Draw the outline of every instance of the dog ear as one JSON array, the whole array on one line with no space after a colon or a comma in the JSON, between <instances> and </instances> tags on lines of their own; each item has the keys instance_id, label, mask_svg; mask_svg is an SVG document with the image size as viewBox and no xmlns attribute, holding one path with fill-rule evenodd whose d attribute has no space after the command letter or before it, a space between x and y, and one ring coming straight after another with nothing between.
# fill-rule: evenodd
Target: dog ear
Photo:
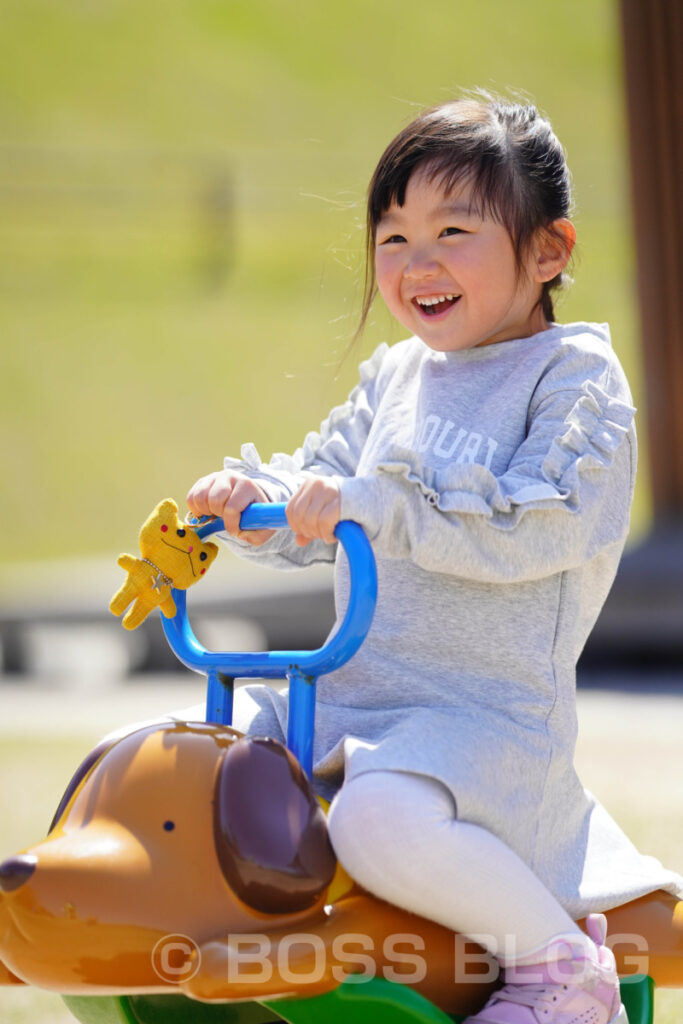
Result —
<instances>
[{"instance_id":1,"label":"dog ear","mask_svg":"<svg viewBox=\"0 0 683 1024\"><path fill-rule=\"evenodd\" d=\"M63 794L48 830L48 835L52 832L63 814L74 792L100 759L117 741L116 739L101 741L83 760L77 769Z\"/></svg>"},{"instance_id":2,"label":"dog ear","mask_svg":"<svg viewBox=\"0 0 683 1024\"><path fill-rule=\"evenodd\" d=\"M300 765L285 747L275 740L243 737L230 747L219 764L214 792L214 832L217 854L225 878L235 895L253 909L266 913L285 913L303 910L313 905L331 881L336 864L328 836L324 814Z\"/></svg>"}]
</instances>

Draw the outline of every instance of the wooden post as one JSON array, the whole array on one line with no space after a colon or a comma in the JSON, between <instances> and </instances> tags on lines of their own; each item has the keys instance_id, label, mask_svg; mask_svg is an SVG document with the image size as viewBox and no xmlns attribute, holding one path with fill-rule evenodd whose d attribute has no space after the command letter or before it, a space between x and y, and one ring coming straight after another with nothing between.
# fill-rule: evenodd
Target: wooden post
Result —
<instances>
[{"instance_id":1,"label":"wooden post","mask_svg":"<svg viewBox=\"0 0 683 1024\"><path fill-rule=\"evenodd\" d=\"M621 0L625 78L629 128L632 184L643 346L652 490L655 526L683 522L683 56L683 5L680 0Z\"/></svg>"},{"instance_id":2,"label":"wooden post","mask_svg":"<svg viewBox=\"0 0 683 1024\"><path fill-rule=\"evenodd\" d=\"M683 193L683 5L680 0L620 0L640 310L642 325L647 430L640 443L649 445L654 522L646 540L624 556L613 588L587 646L583 666L597 665L614 670L638 670L641 686L643 670L679 670L683 662Z\"/></svg>"}]
</instances>

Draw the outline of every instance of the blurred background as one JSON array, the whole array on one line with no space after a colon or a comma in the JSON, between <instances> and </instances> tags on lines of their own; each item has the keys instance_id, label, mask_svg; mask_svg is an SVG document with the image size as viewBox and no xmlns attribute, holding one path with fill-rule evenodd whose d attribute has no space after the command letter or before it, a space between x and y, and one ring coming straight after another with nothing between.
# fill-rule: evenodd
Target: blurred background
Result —
<instances>
[{"instance_id":1,"label":"blurred background","mask_svg":"<svg viewBox=\"0 0 683 1024\"><path fill-rule=\"evenodd\" d=\"M181 506L190 485L250 439L263 455L293 450L355 383L357 363L380 342L401 337L378 304L361 342L349 351L360 308L364 268L364 193L377 158L390 138L422 108L476 87L530 97L547 113L566 148L575 183L578 245L574 285L559 305L557 318L608 321L640 411L641 461L627 574L602 624L602 642L581 676L586 727L585 770L650 851L680 868L680 769L682 621L669 596L681 589L670 568L681 561L679 502L658 499L647 412L658 404L647 387L640 316L629 138L628 63L619 0L514 0L344 1L276 0L0 0L0 423L0 505L6 538L0 550L0 618L3 665L0 687L0 830L7 852L30 843L50 815L74 764L100 734L125 721L203 698L200 684L172 671L156 622L125 646L106 606L120 579L117 552L134 550L139 525L160 498L173 495ZM197 602L206 640L236 647L284 645L295 630L304 642L321 627L309 609L330 617L329 578L323 571L306 583L258 578L222 555ZM49 996L0 991L2 1021L69 1020ZM652 594L645 647L627 643L643 626L642 594ZM635 811L622 781L634 776ZM669 779L661 801L651 790ZM607 758L607 727L615 760Z\"/></svg>"},{"instance_id":2,"label":"blurred background","mask_svg":"<svg viewBox=\"0 0 683 1024\"><path fill-rule=\"evenodd\" d=\"M130 543L147 511L166 493L182 500L191 482L251 439L263 453L294 449L355 381L358 357L395 333L379 308L361 347L336 374L356 324L362 280L364 193L375 163L387 142L421 108L476 86L526 92L549 114L568 154L576 185L579 250L575 285L562 306L562 319L608 320L640 405L642 396L619 13L615 0L578 0L572 3L428 0L418 8L386 0L328 5L306 0L175 0L3 0L0 72L0 295L2 322L3 509L22 525L0 554L4 562L100 555ZM642 468L635 528L642 529L648 517L647 467Z\"/></svg>"}]
</instances>

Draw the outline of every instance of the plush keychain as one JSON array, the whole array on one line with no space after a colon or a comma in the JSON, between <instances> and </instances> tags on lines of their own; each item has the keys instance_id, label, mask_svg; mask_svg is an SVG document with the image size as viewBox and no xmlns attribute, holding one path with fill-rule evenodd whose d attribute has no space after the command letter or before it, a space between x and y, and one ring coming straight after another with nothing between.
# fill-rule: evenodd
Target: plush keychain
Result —
<instances>
[{"instance_id":1,"label":"plush keychain","mask_svg":"<svg viewBox=\"0 0 683 1024\"><path fill-rule=\"evenodd\" d=\"M219 552L216 544L201 541L196 534L196 527L182 522L178 515L178 507L172 499L166 499L159 504L143 525L139 533L140 559L128 554L121 554L117 564L128 573L127 579L109 603L113 615L121 615L130 603L134 602L122 621L123 626L130 630L135 629L156 606L168 617L174 617L176 609L170 588L186 589L202 577Z\"/></svg>"}]
</instances>

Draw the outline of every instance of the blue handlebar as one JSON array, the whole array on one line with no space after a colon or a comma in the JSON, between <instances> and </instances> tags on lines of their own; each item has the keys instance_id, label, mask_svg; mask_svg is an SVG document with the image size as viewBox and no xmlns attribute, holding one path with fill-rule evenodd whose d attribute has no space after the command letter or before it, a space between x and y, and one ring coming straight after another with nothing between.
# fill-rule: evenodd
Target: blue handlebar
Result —
<instances>
[{"instance_id":1,"label":"blue handlebar","mask_svg":"<svg viewBox=\"0 0 683 1024\"><path fill-rule=\"evenodd\" d=\"M362 528L352 521L342 521L336 527L335 534L347 554L350 571L350 593L348 606L340 627L321 648L312 651L228 652L211 652L199 643L192 630L187 616L186 591L172 590L177 611L173 618L162 617L164 632L173 651L184 665L208 675L207 720L230 724L232 709L231 678L287 678L290 682L288 744L308 773L312 772L313 727L316 678L341 666L355 654L363 642L372 622L377 596L377 576L374 554ZM243 512L240 522L241 529L288 529L284 503L254 503ZM224 529L222 521L218 519L200 523L196 533L201 540Z\"/></svg>"}]
</instances>

